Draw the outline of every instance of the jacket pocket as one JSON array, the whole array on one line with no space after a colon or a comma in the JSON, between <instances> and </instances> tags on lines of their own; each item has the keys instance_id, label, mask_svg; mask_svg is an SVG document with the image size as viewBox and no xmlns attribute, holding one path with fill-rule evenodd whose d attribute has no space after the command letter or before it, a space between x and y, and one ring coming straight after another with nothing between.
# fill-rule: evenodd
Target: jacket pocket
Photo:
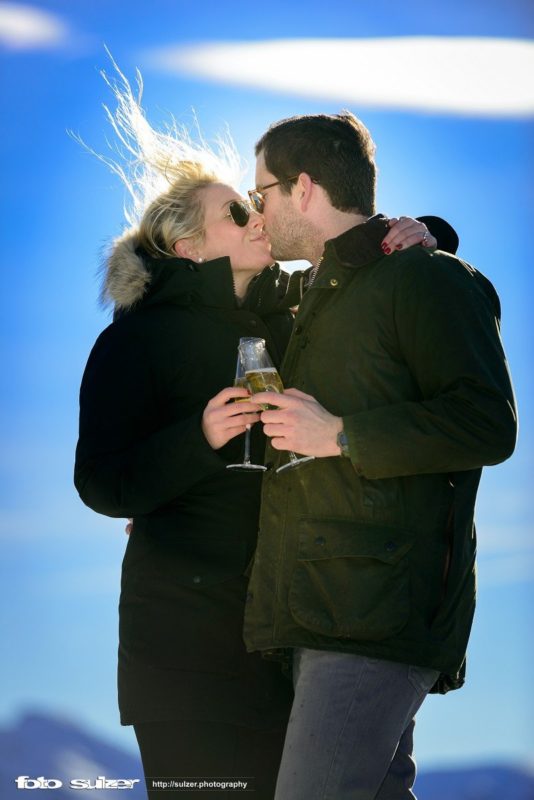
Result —
<instances>
[{"instance_id":1,"label":"jacket pocket","mask_svg":"<svg viewBox=\"0 0 534 800\"><path fill-rule=\"evenodd\" d=\"M289 606L295 621L310 631L331 637L350 638L366 641L379 641L399 633L408 621L410 610L410 582L407 555L414 542L414 535L409 531L395 527L377 525L350 520L324 520L304 519L300 524L298 556L289 591Z\"/></svg>"}]
</instances>

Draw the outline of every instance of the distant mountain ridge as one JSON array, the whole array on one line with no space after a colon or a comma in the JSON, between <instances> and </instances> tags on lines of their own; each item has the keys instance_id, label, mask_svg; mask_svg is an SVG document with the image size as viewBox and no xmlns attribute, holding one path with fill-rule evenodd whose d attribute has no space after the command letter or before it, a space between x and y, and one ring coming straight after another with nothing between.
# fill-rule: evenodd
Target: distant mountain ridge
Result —
<instances>
[{"instance_id":1,"label":"distant mountain ridge","mask_svg":"<svg viewBox=\"0 0 534 800\"><path fill-rule=\"evenodd\" d=\"M418 800L534 800L534 774L520 767L501 765L487 765L483 766L421 772L417 777L414 789Z\"/></svg>"},{"instance_id":2,"label":"distant mountain ridge","mask_svg":"<svg viewBox=\"0 0 534 800\"><path fill-rule=\"evenodd\" d=\"M147 800L141 763L139 758L83 730L81 726L47 714L33 712L25 714L11 729L0 729L0 799L5 800L42 800L78 797L101 798L112 800L119 790L78 790L69 788L70 779L95 779L100 776L123 779L139 779L132 789L121 790L119 796L124 800ZM32 794L17 788L15 778L25 775L34 778L42 776L49 779L60 779L64 785L55 790L32 790Z\"/></svg>"},{"instance_id":3,"label":"distant mountain ridge","mask_svg":"<svg viewBox=\"0 0 534 800\"><path fill-rule=\"evenodd\" d=\"M85 797L84 790L69 788L70 779L94 779L101 777L123 779L139 779L132 789L120 790L120 800L146 800L142 769L139 758L83 730L80 726L48 714L33 712L26 714L10 729L0 729L0 797L4 800L30 800L25 791L17 788L15 778L26 775L34 779L42 776L63 781L63 786L53 790L44 790L45 794L30 795L34 800ZM417 779L415 788L418 800L534 800L534 774L525 769L508 765L487 765L481 766L422 772ZM117 790L90 789L89 798L114 800ZM165 791L160 795L165 800Z\"/></svg>"}]
</instances>

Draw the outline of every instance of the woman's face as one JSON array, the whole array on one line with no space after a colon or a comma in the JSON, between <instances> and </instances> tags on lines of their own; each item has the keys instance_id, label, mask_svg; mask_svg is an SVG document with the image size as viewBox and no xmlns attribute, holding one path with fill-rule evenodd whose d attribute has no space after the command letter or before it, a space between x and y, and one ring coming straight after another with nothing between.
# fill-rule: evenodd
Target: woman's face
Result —
<instances>
[{"instance_id":1,"label":"woman's face","mask_svg":"<svg viewBox=\"0 0 534 800\"><path fill-rule=\"evenodd\" d=\"M202 198L204 206L204 239L198 246L199 255L206 261L228 255L231 262L232 271L256 273L273 263L270 242L263 231L264 217L251 209L248 222L244 227L240 227L234 222L229 214L229 206L232 201L243 201L242 197L231 187L221 184L214 184L202 190Z\"/></svg>"}]
</instances>

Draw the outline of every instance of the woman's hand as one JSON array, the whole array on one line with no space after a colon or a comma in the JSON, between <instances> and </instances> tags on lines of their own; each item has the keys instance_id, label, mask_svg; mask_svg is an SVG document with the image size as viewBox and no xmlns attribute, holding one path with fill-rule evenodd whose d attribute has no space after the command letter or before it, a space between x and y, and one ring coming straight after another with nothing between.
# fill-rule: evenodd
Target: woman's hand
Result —
<instances>
[{"instance_id":1,"label":"woman's hand","mask_svg":"<svg viewBox=\"0 0 534 800\"><path fill-rule=\"evenodd\" d=\"M426 225L419 221L410 217L403 216L399 218L392 218L388 220L390 230L383 240L381 244L382 249L387 256L396 250L406 249L414 245L419 244L426 248L434 249L437 245L437 241L430 233Z\"/></svg>"},{"instance_id":2,"label":"woman's hand","mask_svg":"<svg viewBox=\"0 0 534 800\"><path fill-rule=\"evenodd\" d=\"M202 420L202 430L207 441L214 450L218 450L234 437L245 432L247 427L260 420L259 412L262 407L250 400L250 394L247 389L238 387L229 387L221 391L209 401L203 413ZM237 399L242 402L229 402Z\"/></svg>"}]
</instances>

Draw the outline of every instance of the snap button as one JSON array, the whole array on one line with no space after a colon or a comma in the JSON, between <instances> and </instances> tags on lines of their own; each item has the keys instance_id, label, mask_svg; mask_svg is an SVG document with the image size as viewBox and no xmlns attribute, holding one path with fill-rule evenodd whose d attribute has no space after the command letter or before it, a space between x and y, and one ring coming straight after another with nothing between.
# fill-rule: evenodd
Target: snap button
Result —
<instances>
[{"instance_id":1,"label":"snap button","mask_svg":"<svg viewBox=\"0 0 534 800\"><path fill-rule=\"evenodd\" d=\"M326 542L325 538L321 536L319 536L315 538L314 542L315 544L320 546L324 546Z\"/></svg>"},{"instance_id":2,"label":"snap button","mask_svg":"<svg viewBox=\"0 0 534 800\"><path fill-rule=\"evenodd\" d=\"M303 328L303 326L299 324L295 327L294 332L297 336L298 335L302 332Z\"/></svg>"},{"instance_id":3,"label":"snap button","mask_svg":"<svg viewBox=\"0 0 534 800\"><path fill-rule=\"evenodd\" d=\"M201 576L197 575L196 574L193 578L193 583L196 584L200 584L202 579L201 580Z\"/></svg>"},{"instance_id":4,"label":"snap button","mask_svg":"<svg viewBox=\"0 0 534 800\"><path fill-rule=\"evenodd\" d=\"M331 279L330 280L330 285L333 287L337 287L339 282L338 281L337 279L333 278Z\"/></svg>"},{"instance_id":5,"label":"snap button","mask_svg":"<svg viewBox=\"0 0 534 800\"><path fill-rule=\"evenodd\" d=\"M387 543L386 542L385 549L387 552L394 552L397 550L397 546L395 542L391 541Z\"/></svg>"}]
</instances>

